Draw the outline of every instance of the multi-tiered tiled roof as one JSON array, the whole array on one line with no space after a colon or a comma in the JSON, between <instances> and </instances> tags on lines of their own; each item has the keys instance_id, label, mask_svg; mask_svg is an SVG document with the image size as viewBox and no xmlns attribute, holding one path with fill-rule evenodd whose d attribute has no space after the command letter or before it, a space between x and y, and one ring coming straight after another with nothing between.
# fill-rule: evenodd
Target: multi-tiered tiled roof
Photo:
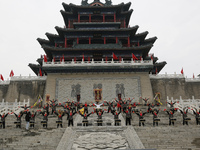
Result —
<instances>
[{"instance_id":1,"label":"multi-tiered tiled roof","mask_svg":"<svg viewBox=\"0 0 200 150\"><path fill-rule=\"evenodd\" d=\"M37 38L38 41L46 53L44 62L43 57L38 59L39 65L32 64L28 64L34 72L38 75L40 68L44 74L53 73L82 72L147 72L158 73L165 66L166 62L157 63L158 58L150 54L149 53L157 37L145 39L149 32L137 33L139 26L130 27L129 24L130 18L133 11L130 7L131 3L126 4L122 3L118 5L112 5L111 0L107 0L103 3L97 0L89 4L86 0L82 0L82 5L67 4L63 3L64 10L60 10L66 27L55 27L57 34L46 33L48 40Z\"/></svg>"}]
</instances>

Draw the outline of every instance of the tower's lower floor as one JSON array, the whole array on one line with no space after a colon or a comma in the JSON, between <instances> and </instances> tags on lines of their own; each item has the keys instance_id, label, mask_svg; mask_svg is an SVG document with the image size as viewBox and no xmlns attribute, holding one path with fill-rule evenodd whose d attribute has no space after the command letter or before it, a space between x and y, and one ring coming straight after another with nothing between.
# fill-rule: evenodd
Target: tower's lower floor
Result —
<instances>
[{"instance_id":1,"label":"tower's lower floor","mask_svg":"<svg viewBox=\"0 0 200 150\"><path fill-rule=\"evenodd\" d=\"M114 99L122 98L122 99L126 98L130 98L130 99L134 98L134 101L138 102L142 102L139 97L145 97L153 99L152 89L150 79L148 73L92 73L62 74L58 73L56 74L48 74L46 82L46 87L45 94L47 99L57 99L61 102L65 102L69 100L79 101L83 103L86 102L92 102L100 100L106 100L110 101Z\"/></svg>"}]
</instances>

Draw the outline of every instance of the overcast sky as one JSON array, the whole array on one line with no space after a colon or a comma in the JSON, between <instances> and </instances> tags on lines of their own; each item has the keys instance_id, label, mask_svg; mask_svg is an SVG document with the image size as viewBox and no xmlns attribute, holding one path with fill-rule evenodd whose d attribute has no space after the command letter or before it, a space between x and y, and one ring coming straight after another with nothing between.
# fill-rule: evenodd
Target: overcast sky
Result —
<instances>
[{"instance_id":1,"label":"overcast sky","mask_svg":"<svg viewBox=\"0 0 200 150\"><path fill-rule=\"evenodd\" d=\"M138 33L148 31L149 33L147 37L148 38L156 36L158 38L150 52L159 58L159 62L164 61L168 63L160 73L162 74L166 73L171 74L175 73L180 74L181 69L183 68L185 74L188 78L200 74L200 5L200 0L127 0L123 0L124 3L132 2L131 7L134 11L131 18L130 25L131 26L139 25ZM36 59L40 57L44 52L40 45L36 40L38 37L46 39L45 32L56 34L55 26L64 27L64 22L60 10L63 9L62 2L68 3L81 4L81 0L71 1L73 0L1 0L0 3L0 67L0 72L6 80L8 78L11 70L13 69L15 76L19 76L21 74L24 76L35 75L28 66L29 63L37 63ZM122 2L121 0L112 0L113 4L118 4ZM91 3L93 0L89 0ZM102 0L100 1L104 2L106 1Z\"/></svg>"}]
</instances>

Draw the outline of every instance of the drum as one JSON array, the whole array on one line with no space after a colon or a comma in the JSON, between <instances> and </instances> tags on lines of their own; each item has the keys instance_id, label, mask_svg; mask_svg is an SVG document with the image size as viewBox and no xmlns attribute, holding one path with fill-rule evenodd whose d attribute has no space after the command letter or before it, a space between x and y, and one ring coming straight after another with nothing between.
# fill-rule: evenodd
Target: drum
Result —
<instances>
[{"instance_id":1,"label":"drum","mask_svg":"<svg viewBox=\"0 0 200 150\"><path fill-rule=\"evenodd\" d=\"M116 124L117 123L120 123L122 121L119 119L115 119Z\"/></svg>"},{"instance_id":2,"label":"drum","mask_svg":"<svg viewBox=\"0 0 200 150\"><path fill-rule=\"evenodd\" d=\"M82 126L82 123L77 123L77 126Z\"/></svg>"},{"instance_id":3,"label":"drum","mask_svg":"<svg viewBox=\"0 0 200 150\"><path fill-rule=\"evenodd\" d=\"M35 122L34 121L30 121L30 125L33 125Z\"/></svg>"},{"instance_id":4,"label":"drum","mask_svg":"<svg viewBox=\"0 0 200 150\"><path fill-rule=\"evenodd\" d=\"M145 122L145 119L140 119L140 122Z\"/></svg>"},{"instance_id":5,"label":"drum","mask_svg":"<svg viewBox=\"0 0 200 150\"><path fill-rule=\"evenodd\" d=\"M104 120L101 119L97 120L97 123L103 123L103 121Z\"/></svg>"},{"instance_id":6,"label":"drum","mask_svg":"<svg viewBox=\"0 0 200 150\"><path fill-rule=\"evenodd\" d=\"M191 118L185 118L185 121L191 121Z\"/></svg>"},{"instance_id":7,"label":"drum","mask_svg":"<svg viewBox=\"0 0 200 150\"><path fill-rule=\"evenodd\" d=\"M172 122L175 122L176 120L177 119L174 118L170 119Z\"/></svg>"},{"instance_id":8,"label":"drum","mask_svg":"<svg viewBox=\"0 0 200 150\"><path fill-rule=\"evenodd\" d=\"M47 124L47 121L41 121L41 124Z\"/></svg>"},{"instance_id":9,"label":"drum","mask_svg":"<svg viewBox=\"0 0 200 150\"><path fill-rule=\"evenodd\" d=\"M56 121L57 124L62 124L62 121L58 120L60 121Z\"/></svg>"},{"instance_id":10,"label":"drum","mask_svg":"<svg viewBox=\"0 0 200 150\"><path fill-rule=\"evenodd\" d=\"M15 123L14 121L14 124L19 125L22 123L20 121L16 121Z\"/></svg>"},{"instance_id":11,"label":"drum","mask_svg":"<svg viewBox=\"0 0 200 150\"><path fill-rule=\"evenodd\" d=\"M84 120L86 121L82 121L83 124L88 124L88 121Z\"/></svg>"},{"instance_id":12,"label":"drum","mask_svg":"<svg viewBox=\"0 0 200 150\"><path fill-rule=\"evenodd\" d=\"M155 122L160 122L160 119L159 118L155 118L154 121Z\"/></svg>"}]
</instances>

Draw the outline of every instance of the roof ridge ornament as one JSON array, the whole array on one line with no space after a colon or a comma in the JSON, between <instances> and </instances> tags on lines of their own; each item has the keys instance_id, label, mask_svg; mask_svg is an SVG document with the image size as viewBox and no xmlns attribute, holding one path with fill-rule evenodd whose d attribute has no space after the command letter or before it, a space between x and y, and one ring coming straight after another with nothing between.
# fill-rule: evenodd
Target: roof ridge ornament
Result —
<instances>
[{"instance_id":1,"label":"roof ridge ornament","mask_svg":"<svg viewBox=\"0 0 200 150\"><path fill-rule=\"evenodd\" d=\"M88 0L82 0L81 5L88 5Z\"/></svg>"},{"instance_id":2,"label":"roof ridge ornament","mask_svg":"<svg viewBox=\"0 0 200 150\"><path fill-rule=\"evenodd\" d=\"M112 5L112 1L110 0L105 0L105 5Z\"/></svg>"}]
</instances>

